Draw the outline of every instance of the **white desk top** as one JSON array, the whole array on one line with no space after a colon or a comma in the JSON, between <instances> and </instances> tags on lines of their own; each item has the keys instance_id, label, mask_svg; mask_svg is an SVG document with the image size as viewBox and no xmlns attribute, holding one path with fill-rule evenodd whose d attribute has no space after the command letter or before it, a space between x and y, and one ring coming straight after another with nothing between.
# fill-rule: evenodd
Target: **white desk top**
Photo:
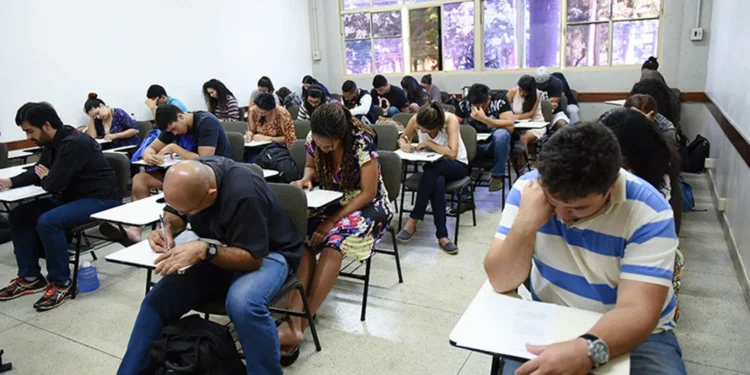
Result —
<instances>
[{"instance_id":1,"label":"white desk top","mask_svg":"<svg viewBox=\"0 0 750 375\"><path fill-rule=\"evenodd\" d=\"M440 159L444 156L438 153L430 152L422 152L418 151L409 153L399 149L394 152L404 161L419 162L433 162Z\"/></svg>"},{"instance_id":2,"label":"white desk top","mask_svg":"<svg viewBox=\"0 0 750 375\"><path fill-rule=\"evenodd\" d=\"M32 153L37 151L41 151L42 147L38 146L34 146L30 147L18 150L19 151L32 152Z\"/></svg>"},{"instance_id":3,"label":"white desk top","mask_svg":"<svg viewBox=\"0 0 750 375\"><path fill-rule=\"evenodd\" d=\"M307 206L314 209L322 207L343 197L343 193L339 192L319 189L312 190L314 191L304 190L307 197Z\"/></svg>"},{"instance_id":4,"label":"white desk top","mask_svg":"<svg viewBox=\"0 0 750 375\"><path fill-rule=\"evenodd\" d=\"M533 122L530 121L526 122L521 122L517 123L514 125L515 129L538 129L545 128L548 124L548 122Z\"/></svg>"},{"instance_id":5,"label":"white desk top","mask_svg":"<svg viewBox=\"0 0 750 375\"><path fill-rule=\"evenodd\" d=\"M602 314L594 312L534 301L528 301L494 292L487 280L450 334L450 342L455 346L475 351L528 359L536 357L525 349L525 343L544 345L576 338L587 331L598 321ZM610 363L592 371L599 375L626 375L630 373L630 355L626 354L613 359Z\"/></svg>"},{"instance_id":6,"label":"white desk top","mask_svg":"<svg viewBox=\"0 0 750 375\"><path fill-rule=\"evenodd\" d=\"M477 133L477 140L479 141L483 141L488 139L492 134L490 133Z\"/></svg>"},{"instance_id":7,"label":"white desk top","mask_svg":"<svg viewBox=\"0 0 750 375\"><path fill-rule=\"evenodd\" d=\"M158 221L161 214L163 213L164 203L159 203L156 201L163 198L163 192L138 201L132 202L103 211L91 215L91 219L96 219L112 223L136 226L144 226L149 225Z\"/></svg>"},{"instance_id":8,"label":"white desk top","mask_svg":"<svg viewBox=\"0 0 750 375\"><path fill-rule=\"evenodd\" d=\"M106 150L102 151L105 153L109 152L110 153L117 152L122 153L135 148L140 147L136 145L130 145L128 146L123 146Z\"/></svg>"},{"instance_id":9,"label":"white desk top","mask_svg":"<svg viewBox=\"0 0 750 375\"><path fill-rule=\"evenodd\" d=\"M164 163L163 163L157 167L164 168L168 168L182 161L182 159L178 157L172 158L165 156L164 159ZM150 166L142 159L132 163L133 164L145 166Z\"/></svg>"},{"instance_id":10,"label":"white desk top","mask_svg":"<svg viewBox=\"0 0 750 375\"><path fill-rule=\"evenodd\" d=\"M17 188L13 188L0 192L0 202L12 203L39 196L43 195L47 193L42 187L33 185Z\"/></svg>"},{"instance_id":11,"label":"white desk top","mask_svg":"<svg viewBox=\"0 0 750 375\"><path fill-rule=\"evenodd\" d=\"M614 100L606 101L603 103L616 106L624 106L626 99L623 99L619 100Z\"/></svg>"},{"instance_id":12,"label":"white desk top","mask_svg":"<svg viewBox=\"0 0 750 375\"><path fill-rule=\"evenodd\" d=\"M263 177L266 179L274 176L279 175L279 172L275 170L263 169Z\"/></svg>"},{"instance_id":13,"label":"white desk top","mask_svg":"<svg viewBox=\"0 0 750 375\"><path fill-rule=\"evenodd\" d=\"M23 166L15 166L11 167L0 169L0 178L11 178L16 176L26 171Z\"/></svg>"},{"instance_id":14,"label":"white desk top","mask_svg":"<svg viewBox=\"0 0 750 375\"><path fill-rule=\"evenodd\" d=\"M271 141L259 141L251 140L250 142L246 142L244 146L247 148L251 148L255 147L264 146L269 144L273 142Z\"/></svg>"},{"instance_id":15,"label":"white desk top","mask_svg":"<svg viewBox=\"0 0 750 375\"><path fill-rule=\"evenodd\" d=\"M111 142L111 140L103 139L96 139L96 141L100 144L106 144Z\"/></svg>"},{"instance_id":16,"label":"white desk top","mask_svg":"<svg viewBox=\"0 0 750 375\"><path fill-rule=\"evenodd\" d=\"M11 151L8 151L8 159L14 159L28 157L33 155L33 153L23 150L15 150Z\"/></svg>"},{"instance_id":17,"label":"white desk top","mask_svg":"<svg viewBox=\"0 0 750 375\"><path fill-rule=\"evenodd\" d=\"M153 269L156 268L155 261L160 255L152 250L147 239L111 254L105 257L107 261L136 267ZM200 240L220 245L217 241L202 239L197 236L193 231L186 230L174 239L177 246L193 241ZM190 267L188 266L180 270L181 272Z\"/></svg>"}]
</instances>

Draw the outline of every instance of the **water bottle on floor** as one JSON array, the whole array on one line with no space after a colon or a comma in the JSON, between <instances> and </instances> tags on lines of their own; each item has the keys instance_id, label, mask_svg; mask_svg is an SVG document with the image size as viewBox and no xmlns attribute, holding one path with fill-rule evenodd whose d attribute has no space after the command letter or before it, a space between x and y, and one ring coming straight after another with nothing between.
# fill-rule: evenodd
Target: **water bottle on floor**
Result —
<instances>
[{"instance_id":1,"label":"water bottle on floor","mask_svg":"<svg viewBox=\"0 0 750 375\"><path fill-rule=\"evenodd\" d=\"M97 273L97 269L90 264L90 262L84 262L78 273L78 287L80 292L85 293L93 291L99 288L99 282Z\"/></svg>"}]
</instances>

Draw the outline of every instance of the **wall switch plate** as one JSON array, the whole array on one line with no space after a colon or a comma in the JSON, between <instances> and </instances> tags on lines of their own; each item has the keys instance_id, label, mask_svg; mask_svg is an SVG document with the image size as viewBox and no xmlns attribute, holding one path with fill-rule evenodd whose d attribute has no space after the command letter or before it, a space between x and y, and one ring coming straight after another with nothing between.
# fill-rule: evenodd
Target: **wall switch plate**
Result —
<instances>
[{"instance_id":1,"label":"wall switch plate","mask_svg":"<svg viewBox=\"0 0 750 375\"><path fill-rule=\"evenodd\" d=\"M704 167L707 169L709 169L713 168L714 163L714 159L710 158L706 158L705 161Z\"/></svg>"},{"instance_id":2,"label":"wall switch plate","mask_svg":"<svg viewBox=\"0 0 750 375\"><path fill-rule=\"evenodd\" d=\"M720 212L724 212L726 209L726 207L727 203L725 198L718 198L717 210Z\"/></svg>"},{"instance_id":3,"label":"wall switch plate","mask_svg":"<svg viewBox=\"0 0 750 375\"><path fill-rule=\"evenodd\" d=\"M691 30L691 34L690 39L693 41L701 41L703 40L703 36L704 30L701 26L697 28L692 28Z\"/></svg>"},{"instance_id":4,"label":"wall switch plate","mask_svg":"<svg viewBox=\"0 0 750 375\"><path fill-rule=\"evenodd\" d=\"M320 51L313 51L312 55L314 60L316 61L320 61L321 59L321 55Z\"/></svg>"}]
</instances>

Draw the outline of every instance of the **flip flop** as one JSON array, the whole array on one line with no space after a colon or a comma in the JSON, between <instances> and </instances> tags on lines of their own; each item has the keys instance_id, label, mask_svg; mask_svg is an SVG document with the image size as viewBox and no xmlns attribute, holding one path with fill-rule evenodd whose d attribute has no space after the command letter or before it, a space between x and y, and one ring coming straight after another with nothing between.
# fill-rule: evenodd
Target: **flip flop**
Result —
<instances>
[{"instance_id":1,"label":"flip flop","mask_svg":"<svg viewBox=\"0 0 750 375\"><path fill-rule=\"evenodd\" d=\"M289 353L291 354L283 355L280 358L280 363L282 367L287 367L293 364L298 358L300 353L299 349L299 345L298 345Z\"/></svg>"},{"instance_id":2,"label":"flip flop","mask_svg":"<svg viewBox=\"0 0 750 375\"><path fill-rule=\"evenodd\" d=\"M121 244L126 247L131 246L135 244L127 235L126 233L122 231L118 228L108 223L104 223L99 226L99 230L102 235L112 240Z\"/></svg>"}]
</instances>

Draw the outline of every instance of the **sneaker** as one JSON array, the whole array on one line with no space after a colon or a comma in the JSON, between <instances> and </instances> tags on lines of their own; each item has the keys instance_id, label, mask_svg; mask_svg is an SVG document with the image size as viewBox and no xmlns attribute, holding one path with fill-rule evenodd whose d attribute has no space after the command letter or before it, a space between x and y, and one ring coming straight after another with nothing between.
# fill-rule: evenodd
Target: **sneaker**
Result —
<instances>
[{"instance_id":1,"label":"sneaker","mask_svg":"<svg viewBox=\"0 0 750 375\"><path fill-rule=\"evenodd\" d=\"M504 188L504 179L506 179L502 176L496 177L493 176L490 183L489 188L489 192L493 192L503 190Z\"/></svg>"},{"instance_id":2,"label":"sneaker","mask_svg":"<svg viewBox=\"0 0 750 375\"><path fill-rule=\"evenodd\" d=\"M7 301L26 295L37 293L42 291L48 286L46 281L42 276L33 282L27 282L23 277L18 277L10 281L9 285L2 289L0 289L0 301Z\"/></svg>"},{"instance_id":3,"label":"sneaker","mask_svg":"<svg viewBox=\"0 0 750 375\"><path fill-rule=\"evenodd\" d=\"M72 297L72 291L70 290L70 286L65 287L50 283L49 283L44 295L34 304L34 308L40 311L46 311L57 307L63 304L68 299Z\"/></svg>"}]
</instances>

